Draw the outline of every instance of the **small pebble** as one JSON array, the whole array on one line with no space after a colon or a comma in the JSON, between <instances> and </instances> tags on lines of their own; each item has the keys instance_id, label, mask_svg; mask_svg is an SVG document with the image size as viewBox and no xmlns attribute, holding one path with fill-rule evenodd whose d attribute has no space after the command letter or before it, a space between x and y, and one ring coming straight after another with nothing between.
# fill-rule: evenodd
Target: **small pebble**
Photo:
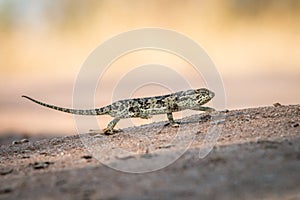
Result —
<instances>
[{"instance_id":1,"label":"small pebble","mask_svg":"<svg viewBox=\"0 0 300 200\"><path fill-rule=\"evenodd\" d=\"M283 106L281 104L277 102L278 103L274 103L273 105L274 107L278 107Z\"/></svg>"},{"instance_id":2,"label":"small pebble","mask_svg":"<svg viewBox=\"0 0 300 200\"><path fill-rule=\"evenodd\" d=\"M4 194L11 193L13 190L10 188L2 188L4 189L0 189L0 194Z\"/></svg>"},{"instance_id":3,"label":"small pebble","mask_svg":"<svg viewBox=\"0 0 300 200\"><path fill-rule=\"evenodd\" d=\"M25 138L20 140L14 141L13 140L12 144L15 144L13 145L18 144L28 143L29 141L29 140Z\"/></svg>"},{"instance_id":4,"label":"small pebble","mask_svg":"<svg viewBox=\"0 0 300 200\"><path fill-rule=\"evenodd\" d=\"M38 154L43 155L47 156L49 154L45 151L38 152L40 153Z\"/></svg>"},{"instance_id":5,"label":"small pebble","mask_svg":"<svg viewBox=\"0 0 300 200\"><path fill-rule=\"evenodd\" d=\"M54 164L54 162L51 162L48 161L44 162L36 162L32 164L29 164L35 169L42 169L49 168L47 167L51 164Z\"/></svg>"},{"instance_id":6,"label":"small pebble","mask_svg":"<svg viewBox=\"0 0 300 200\"><path fill-rule=\"evenodd\" d=\"M120 156L115 156L116 159L123 160L134 159L137 157L130 155L129 156L119 157Z\"/></svg>"},{"instance_id":7,"label":"small pebble","mask_svg":"<svg viewBox=\"0 0 300 200\"><path fill-rule=\"evenodd\" d=\"M87 159L87 160L92 159L92 156L90 155L86 155L82 156L82 158Z\"/></svg>"},{"instance_id":8,"label":"small pebble","mask_svg":"<svg viewBox=\"0 0 300 200\"><path fill-rule=\"evenodd\" d=\"M294 125L293 123L293 127L298 127L299 125L299 123L295 123Z\"/></svg>"},{"instance_id":9,"label":"small pebble","mask_svg":"<svg viewBox=\"0 0 300 200\"><path fill-rule=\"evenodd\" d=\"M27 159L31 157L28 155L24 155L20 158L25 159Z\"/></svg>"},{"instance_id":10,"label":"small pebble","mask_svg":"<svg viewBox=\"0 0 300 200\"><path fill-rule=\"evenodd\" d=\"M13 169L11 168L7 168L5 169L0 169L0 175L6 175L12 173Z\"/></svg>"},{"instance_id":11,"label":"small pebble","mask_svg":"<svg viewBox=\"0 0 300 200\"><path fill-rule=\"evenodd\" d=\"M170 148L176 146L172 144L167 144L169 145L162 145L157 147L160 149L165 149ZM148 153L147 151L146 153Z\"/></svg>"}]
</instances>

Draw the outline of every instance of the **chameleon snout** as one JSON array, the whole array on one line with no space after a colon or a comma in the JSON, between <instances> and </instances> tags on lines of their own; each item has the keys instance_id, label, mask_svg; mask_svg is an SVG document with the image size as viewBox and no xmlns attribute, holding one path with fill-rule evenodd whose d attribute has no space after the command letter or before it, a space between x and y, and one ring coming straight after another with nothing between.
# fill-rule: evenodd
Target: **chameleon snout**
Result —
<instances>
[{"instance_id":1,"label":"chameleon snout","mask_svg":"<svg viewBox=\"0 0 300 200\"><path fill-rule=\"evenodd\" d=\"M215 93L211 91L210 90L209 95L210 99L212 99L215 95Z\"/></svg>"}]
</instances>

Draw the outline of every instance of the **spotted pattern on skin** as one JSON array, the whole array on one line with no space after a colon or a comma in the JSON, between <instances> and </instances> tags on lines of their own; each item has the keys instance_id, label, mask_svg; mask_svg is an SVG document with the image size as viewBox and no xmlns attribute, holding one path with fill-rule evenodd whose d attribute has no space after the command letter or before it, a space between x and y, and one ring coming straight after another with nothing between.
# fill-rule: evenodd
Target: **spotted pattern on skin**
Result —
<instances>
[{"instance_id":1,"label":"spotted pattern on skin","mask_svg":"<svg viewBox=\"0 0 300 200\"><path fill-rule=\"evenodd\" d=\"M205 88L201 88L199 89L194 89L173 93L166 95L150 97L129 99L121 100L115 102L110 105L104 107L93 109L76 109L64 108L57 106L44 103L27 96L22 96L40 105L56 110L68 113L79 115L109 115L114 118L108 125L104 132L106 134L111 134L116 131L113 129L120 119L131 118L136 118L149 119L154 115L163 114L167 114L168 119L171 125L178 126L178 125L173 118L172 113L188 109L194 110L205 111L212 111L215 109L208 107L203 107L202 105L210 101L215 95L213 92Z\"/></svg>"}]
</instances>

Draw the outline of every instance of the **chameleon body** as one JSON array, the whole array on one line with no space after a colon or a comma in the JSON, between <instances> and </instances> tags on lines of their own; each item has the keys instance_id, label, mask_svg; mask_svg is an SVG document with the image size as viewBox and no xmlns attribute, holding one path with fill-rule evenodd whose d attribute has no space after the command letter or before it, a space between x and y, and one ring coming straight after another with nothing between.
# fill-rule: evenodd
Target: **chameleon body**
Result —
<instances>
[{"instance_id":1,"label":"chameleon body","mask_svg":"<svg viewBox=\"0 0 300 200\"><path fill-rule=\"evenodd\" d=\"M202 105L210 101L215 95L212 91L204 88L194 89L173 93L166 95L150 97L129 99L121 100L114 102L112 104L99 108L83 110L84 109L76 109L64 108L44 103L27 96L21 96L43 106L56 110L68 113L79 115L109 115L114 118L107 126L108 127L104 129L104 133L108 135L114 133L114 126L118 123L120 119L131 118L137 118L148 119L155 115L162 114L166 114L169 121L169 124L175 127L179 125L174 121L172 113L188 109L202 111L212 111L215 109L208 107L203 107Z\"/></svg>"}]
</instances>

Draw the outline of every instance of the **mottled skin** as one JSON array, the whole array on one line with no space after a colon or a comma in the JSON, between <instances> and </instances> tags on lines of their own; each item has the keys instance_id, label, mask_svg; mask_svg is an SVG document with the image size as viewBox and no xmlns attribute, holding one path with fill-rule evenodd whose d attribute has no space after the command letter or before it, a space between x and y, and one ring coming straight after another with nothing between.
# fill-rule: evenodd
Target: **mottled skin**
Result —
<instances>
[{"instance_id":1,"label":"mottled skin","mask_svg":"<svg viewBox=\"0 0 300 200\"><path fill-rule=\"evenodd\" d=\"M208 107L201 106L206 103L212 99L215 94L207 89L203 88L200 89L190 90L173 93L166 95L150 97L143 98L139 98L120 100L115 102L110 105L104 107L92 109L85 110L64 108L40 102L27 96L22 96L36 103L46 107L60 111L78 115L109 115L114 118L108 125L106 129L104 129L104 133L108 135L114 133L115 130L113 129L120 119L129 118L137 118L148 119L155 115L162 114L166 114L170 125L175 126L179 125L174 121L172 113L175 112L188 109L194 110L205 111L212 111L215 109Z\"/></svg>"}]
</instances>

